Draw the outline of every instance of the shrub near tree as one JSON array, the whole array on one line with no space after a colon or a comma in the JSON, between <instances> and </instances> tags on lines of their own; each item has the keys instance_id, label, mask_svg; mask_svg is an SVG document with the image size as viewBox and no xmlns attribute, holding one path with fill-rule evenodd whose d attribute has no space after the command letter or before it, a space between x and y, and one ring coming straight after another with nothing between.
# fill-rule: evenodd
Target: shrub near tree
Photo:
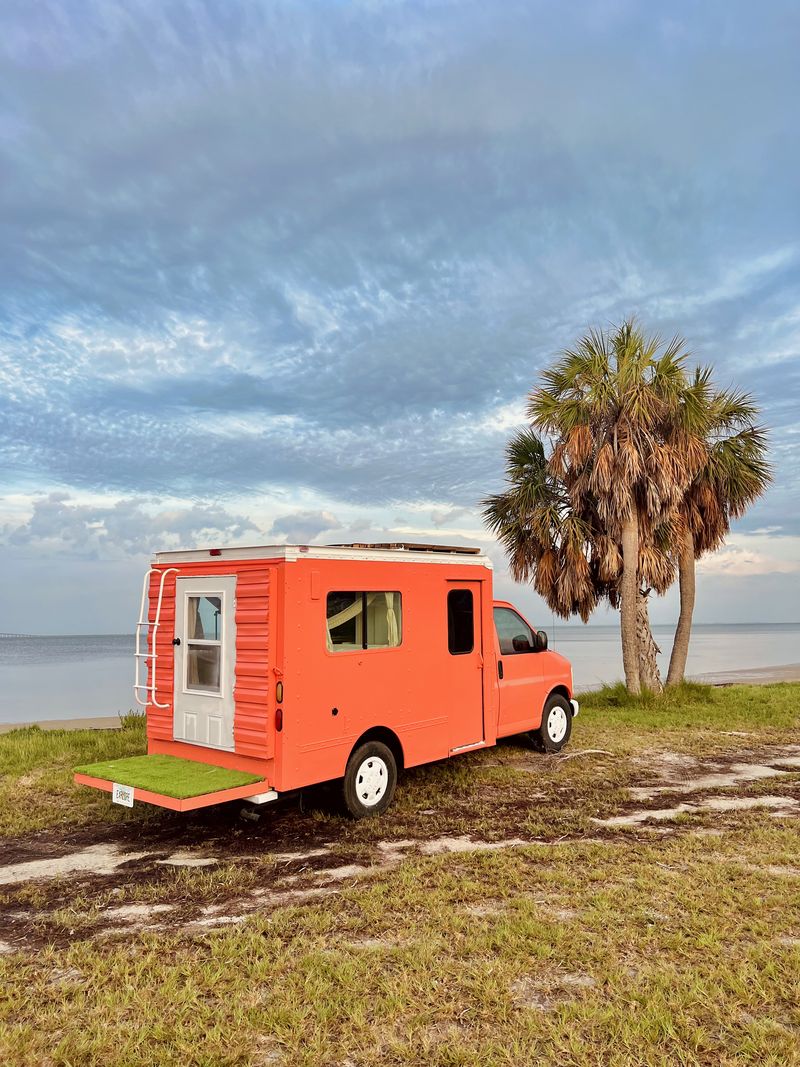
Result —
<instances>
[{"instance_id":1,"label":"shrub near tree","mask_svg":"<svg viewBox=\"0 0 800 1067\"><path fill-rule=\"evenodd\" d=\"M730 524L763 489L768 478L763 431L752 424L757 411L748 397L713 392L708 370L687 376L685 344L678 337L664 348L656 337L646 337L633 321L627 321L616 329L591 331L542 374L541 383L529 396L530 427L515 434L506 449L507 489L484 500L484 519L505 547L514 579L531 582L553 611L565 618L577 614L585 621L602 599L619 608L625 682L630 693L662 689L647 606L650 592L663 593L674 582L679 563L685 597L669 681L683 679L693 603L687 553L691 530L692 578L694 557L719 546ZM746 473L738 471L737 458L750 464Z\"/></svg>"}]
</instances>

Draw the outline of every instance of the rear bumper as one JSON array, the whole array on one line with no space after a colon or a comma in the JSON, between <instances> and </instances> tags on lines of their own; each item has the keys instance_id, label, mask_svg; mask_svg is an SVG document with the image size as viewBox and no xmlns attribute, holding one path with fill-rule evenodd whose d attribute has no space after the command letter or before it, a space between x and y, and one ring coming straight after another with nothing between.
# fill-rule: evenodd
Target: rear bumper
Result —
<instances>
[{"instance_id":1,"label":"rear bumper","mask_svg":"<svg viewBox=\"0 0 800 1067\"><path fill-rule=\"evenodd\" d=\"M580 707L578 701L574 699L570 699L570 703L572 707L573 711L573 718L579 714Z\"/></svg>"}]
</instances>

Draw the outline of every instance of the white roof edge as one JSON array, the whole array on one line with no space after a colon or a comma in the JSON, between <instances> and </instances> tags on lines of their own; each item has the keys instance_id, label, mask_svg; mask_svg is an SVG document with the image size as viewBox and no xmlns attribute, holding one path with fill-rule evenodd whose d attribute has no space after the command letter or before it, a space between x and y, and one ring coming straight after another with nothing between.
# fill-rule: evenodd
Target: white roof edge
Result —
<instances>
[{"instance_id":1,"label":"white roof edge","mask_svg":"<svg viewBox=\"0 0 800 1067\"><path fill-rule=\"evenodd\" d=\"M463 553L433 552L395 549L364 549L318 546L277 545L273 546L249 546L238 548L227 548L211 549L172 550L153 553L152 560L154 564L225 560L277 559L289 562L305 559L335 559L380 562L409 562L474 566L492 569L492 561L484 554L468 555Z\"/></svg>"}]
</instances>

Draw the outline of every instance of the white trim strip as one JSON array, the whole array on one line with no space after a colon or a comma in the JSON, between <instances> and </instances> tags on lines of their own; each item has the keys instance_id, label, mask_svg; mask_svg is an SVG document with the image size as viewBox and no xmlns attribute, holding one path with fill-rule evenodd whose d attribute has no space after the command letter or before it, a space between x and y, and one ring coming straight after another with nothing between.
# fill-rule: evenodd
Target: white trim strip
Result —
<instances>
[{"instance_id":1,"label":"white trim strip","mask_svg":"<svg viewBox=\"0 0 800 1067\"><path fill-rule=\"evenodd\" d=\"M469 750L484 747L486 744L485 739L477 742L457 747L450 750L450 755L455 754Z\"/></svg>"},{"instance_id":2,"label":"white trim strip","mask_svg":"<svg viewBox=\"0 0 800 1067\"><path fill-rule=\"evenodd\" d=\"M291 562L306 559L322 560L329 559L376 562L406 562L471 566L492 570L492 562L487 556L453 553L404 550L353 549L318 546L252 546L215 549L213 556L210 549L181 550L158 552L152 556L152 564L175 563L187 563L201 561L262 559Z\"/></svg>"}]
</instances>

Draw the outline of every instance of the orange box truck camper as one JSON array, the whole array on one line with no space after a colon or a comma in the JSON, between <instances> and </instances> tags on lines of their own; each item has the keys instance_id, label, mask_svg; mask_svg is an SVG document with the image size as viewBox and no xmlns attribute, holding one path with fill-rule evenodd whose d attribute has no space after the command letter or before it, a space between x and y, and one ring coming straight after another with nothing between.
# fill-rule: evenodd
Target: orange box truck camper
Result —
<instances>
[{"instance_id":1,"label":"orange box truck camper","mask_svg":"<svg viewBox=\"0 0 800 1067\"><path fill-rule=\"evenodd\" d=\"M315 783L340 779L346 807L356 817L382 812L391 802L399 770L494 745L499 737L528 732L539 749L556 752L567 742L578 706L573 698L571 667L510 603L493 600L491 562L476 549L407 544L356 544L325 547L297 546L211 549L157 553L145 580L137 639L136 696L146 708L148 755L79 768L75 780L112 792L115 802L130 805L135 799L183 811L236 798L262 803Z\"/></svg>"}]
</instances>

